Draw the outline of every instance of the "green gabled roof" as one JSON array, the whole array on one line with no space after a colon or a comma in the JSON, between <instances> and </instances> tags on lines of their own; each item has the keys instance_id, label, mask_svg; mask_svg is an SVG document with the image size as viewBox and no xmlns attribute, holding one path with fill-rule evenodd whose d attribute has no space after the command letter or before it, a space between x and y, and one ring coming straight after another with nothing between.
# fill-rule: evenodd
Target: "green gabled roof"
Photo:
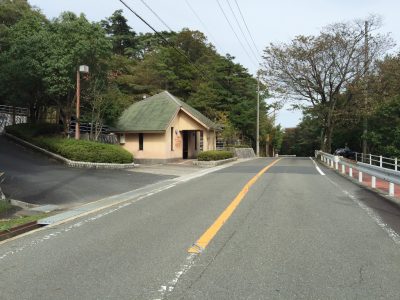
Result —
<instances>
[{"instance_id":1,"label":"green gabled roof","mask_svg":"<svg viewBox=\"0 0 400 300\"><path fill-rule=\"evenodd\" d=\"M208 128L217 129L217 125L198 111L169 93L170 92L165 91L135 103L125 110L119 119L117 125L118 131L127 132L154 132L165 131L174 117L175 117L181 108L191 115L196 119L202 123Z\"/></svg>"}]
</instances>

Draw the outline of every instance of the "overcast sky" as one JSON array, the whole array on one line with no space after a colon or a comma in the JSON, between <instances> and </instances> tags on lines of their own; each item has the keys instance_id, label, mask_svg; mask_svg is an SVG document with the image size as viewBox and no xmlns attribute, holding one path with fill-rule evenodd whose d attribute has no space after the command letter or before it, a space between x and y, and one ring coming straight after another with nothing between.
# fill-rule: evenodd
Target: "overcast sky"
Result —
<instances>
[{"instance_id":1,"label":"overcast sky","mask_svg":"<svg viewBox=\"0 0 400 300\"><path fill-rule=\"evenodd\" d=\"M239 6L255 42L254 52L261 51L271 42L288 42L297 35L317 34L322 27L328 24L343 21L364 18L371 14L379 14L383 19L382 32L391 32L392 36L396 43L400 43L400 0L394 0L252 0L236 0ZM228 53L236 57L236 61L244 66L254 75L257 69L257 64L253 55L236 24L236 22L228 5L229 1L240 23L241 19L234 0L218 0L245 48L248 54L242 48L235 35L230 28L216 0L123 0L158 30L168 30L152 13L143 3L144 2L156 12L171 29L178 31L185 27L199 30L205 33L221 54ZM109 16L117 9L123 9L131 27L137 32L146 32L151 30L130 12L117 0L28 0L30 4L38 7L50 18L56 17L63 11L72 11L76 13L84 13L91 21L98 21ZM301 117L301 112L291 112L284 109L278 113L277 122L286 127L293 127L298 123ZM202 21L201 24L186 3L187 1ZM241 22L244 33L248 33L245 28ZM250 38L248 38L250 46L252 44Z\"/></svg>"}]
</instances>

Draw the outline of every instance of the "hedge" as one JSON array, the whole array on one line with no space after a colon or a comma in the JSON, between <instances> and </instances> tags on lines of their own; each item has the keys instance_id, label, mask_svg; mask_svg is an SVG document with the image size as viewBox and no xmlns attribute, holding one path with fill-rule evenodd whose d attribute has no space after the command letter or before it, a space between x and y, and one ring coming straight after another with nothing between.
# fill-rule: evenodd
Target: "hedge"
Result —
<instances>
[{"instance_id":1,"label":"hedge","mask_svg":"<svg viewBox=\"0 0 400 300\"><path fill-rule=\"evenodd\" d=\"M11 134L28 141L40 147L52 152L60 155L68 159L76 161L103 163L133 163L133 155L118 145L114 145L84 140L67 139L55 134L59 132L59 127L49 124L18 124L11 126L7 126L6 131Z\"/></svg>"},{"instance_id":2,"label":"hedge","mask_svg":"<svg viewBox=\"0 0 400 300\"><path fill-rule=\"evenodd\" d=\"M214 161L219 160L228 159L233 157L233 153L228 151L211 150L209 151L200 152L198 155L198 160L201 161Z\"/></svg>"}]
</instances>

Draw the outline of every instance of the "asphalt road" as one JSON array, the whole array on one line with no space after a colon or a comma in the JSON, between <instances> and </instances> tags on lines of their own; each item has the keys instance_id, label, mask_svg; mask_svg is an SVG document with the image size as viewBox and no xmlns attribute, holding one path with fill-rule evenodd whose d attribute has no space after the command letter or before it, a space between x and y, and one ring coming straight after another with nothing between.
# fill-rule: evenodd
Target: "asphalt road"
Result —
<instances>
[{"instance_id":1,"label":"asphalt road","mask_svg":"<svg viewBox=\"0 0 400 300\"><path fill-rule=\"evenodd\" d=\"M189 254L187 250L217 218L240 192L245 184L273 159L258 159L237 164L193 180L180 183L163 190L58 226L51 227L0 245L0 284L1 298L8 299L398 299L400 292L400 270L399 207L324 168L325 176L320 175L309 158L283 158L256 181L232 215L201 254Z\"/></svg>"},{"instance_id":2,"label":"asphalt road","mask_svg":"<svg viewBox=\"0 0 400 300\"><path fill-rule=\"evenodd\" d=\"M20 145L15 143L0 135L0 171L5 172L5 180L2 185L3 192L10 198L34 204L54 204L64 206L71 206L91 202L109 196L126 192L155 182L174 177L172 176L160 175L136 172L132 172L125 170L108 170L84 169L70 168L39 153L34 152Z\"/></svg>"}]
</instances>

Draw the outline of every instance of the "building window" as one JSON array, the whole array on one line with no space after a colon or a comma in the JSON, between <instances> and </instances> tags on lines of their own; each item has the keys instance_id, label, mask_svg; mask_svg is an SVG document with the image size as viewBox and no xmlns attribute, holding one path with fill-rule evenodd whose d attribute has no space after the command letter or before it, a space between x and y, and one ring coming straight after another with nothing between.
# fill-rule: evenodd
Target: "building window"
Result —
<instances>
[{"instance_id":1,"label":"building window","mask_svg":"<svg viewBox=\"0 0 400 300\"><path fill-rule=\"evenodd\" d=\"M174 127L171 127L171 135L170 139L171 145L171 151L174 151L173 140L174 142Z\"/></svg>"},{"instance_id":2,"label":"building window","mask_svg":"<svg viewBox=\"0 0 400 300\"><path fill-rule=\"evenodd\" d=\"M144 133L143 135L143 133L139 133L139 150L143 150Z\"/></svg>"}]
</instances>

